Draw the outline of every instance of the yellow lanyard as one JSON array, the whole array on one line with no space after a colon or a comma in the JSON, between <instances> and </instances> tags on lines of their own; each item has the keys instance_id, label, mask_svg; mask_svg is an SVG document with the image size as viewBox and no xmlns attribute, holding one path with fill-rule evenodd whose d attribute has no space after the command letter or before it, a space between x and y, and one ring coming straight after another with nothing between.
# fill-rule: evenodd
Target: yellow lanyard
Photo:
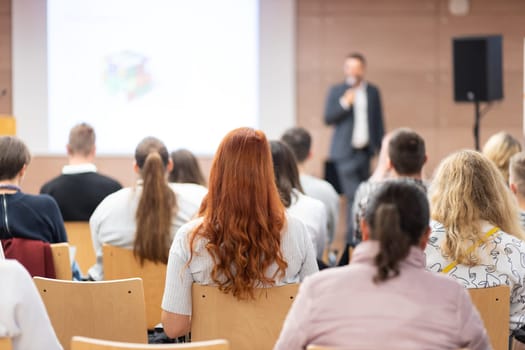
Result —
<instances>
[{"instance_id":1,"label":"yellow lanyard","mask_svg":"<svg viewBox=\"0 0 525 350\"><path fill-rule=\"evenodd\" d=\"M483 239L479 239L477 243L472 245L467 251L467 255L473 252L477 247L482 245L486 239L493 235L497 232L500 231L500 227L494 227L486 233L483 237ZM447 273L451 271L452 269L458 265L458 261L453 261L453 262L446 266L441 272L443 273Z\"/></svg>"}]
</instances>

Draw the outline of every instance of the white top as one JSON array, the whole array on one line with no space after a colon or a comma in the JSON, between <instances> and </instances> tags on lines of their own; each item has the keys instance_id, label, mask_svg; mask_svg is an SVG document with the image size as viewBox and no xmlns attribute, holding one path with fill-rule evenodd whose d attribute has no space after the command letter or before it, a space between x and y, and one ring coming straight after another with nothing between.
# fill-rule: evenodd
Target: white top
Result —
<instances>
[{"instance_id":1,"label":"white top","mask_svg":"<svg viewBox=\"0 0 525 350\"><path fill-rule=\"evenodd\" d=\"M319 200L325 205L327 216L327 230L330 244L334 239L339 217L339 203L340 199L338 194L331 184L324 180L305 174L300 174L300 183L306 195Z\"/></svg>"},{"instance_id":2,"label":"white top","mask_svg":"<svg viewBox=\"0 0 525 350\"><path fill-rule=\"evenodd\" d=\"M90 226L93 243L96 254L97 262L88 272L89 276L95 280L103 280L102 252L102 245L107 244L132 250L134 242L136 229L136 221L135 216L140 198L142 187L140 183L134 188L124 188L107 196L96 208L90 219ZM206 188L202 186L194 184L178 183L169 183L176 196L177 211L172 224L171 234L172 238L180 227L195 217L198 211L202 201L207 192Z\"/></svg>"},{"instance_id":3,"label":"white top","mask_svg":"<svg viewBox=\"0 0 525 350\"><path fill-rule=\"evenodd\" d=\"M352 138L352 146L359 149L367 146L369 142L368 110L367 87L366 82L361 82L358 86L354 88L354 93L353 110L354 120ZM351 107L342 96L340 103L343 109L347 110Z\"/></svg>"},{"instance_id":4,"label":"white top","mask_svg":"<svg viewBox=\"0 0 525 350\"><path fill-rule=\"evenodd\" d=\"M29 274L20 263L14 260L4 260L0 262L0 276L3 286L0 290L0 336L5 337L10 337L13 345L13 350L57 350L62 348L58 340L52 327L44 305L36 288Z\"/></svg>"},{"instance_id":5,"label":"white top","mask_svg":"<svg viewBox=\"0 0 525 350\"><path fill-rule=\"evenodd\" d=\"M191 290L193 282L204 285L215 284L211 278L211 273L214 263L206 247L207 240L200 238L194 242L195 249L192 260L188 267L185 266L189 260L190 252L188 237L195 227L202 222L202 217L181 227L177 233L171 247L167 270L165 287L162 305L162 309L170 312L185 315L191 315L192 307ZM303 223L295 218L287 217L287 226L281 237L281 248L283 256L288 265L283 279L276 282L276 286L301 282L305 277L318 271L314 250ZM274 263L267 272L267 276L272 276L278 268Z\"/></svg>"},{"instance_id":6,"label":"white top","mask_svg":"<svg viewBox=\"0 0 525 350\"><path fill-rule=\"evenodd\" d=\"M97 168L96 168L95 164L89 163L83 163L85 164L65 165L62 170L62 174L70 175L75 174L79 174L93 172L97 172Z\"/></svg>"},{"instance_id":7,"label":"white top","mask_svg":"<svg viewBox=\"0 0 525 350\"><path fill-rule=\"evenodd\" d=\"M525 290L523 284L525 280L525 267L522 262L522 258L525 254L525 242L502 231L499 231L490 237L488 243L482 245L476 250L480 259L480 264L471 267L460 264L453 268L448 274L467 288L484 288L502 285L508 285L511 291L510 302L510 329L515 330L525 323ZM431 225L432 232L425 250L427 269L436 272L440 272L453 261L442 256L442 248L445 238L445 227L440 223L432 221ZM482 232L487 232L495 226L482 221Z\"/></svg>"},{"instance_id":8,"label":"white top","mask_svg":"<svg viewBox=\"0 0 525 350\"><path fill-rule=\"evenodd\" d=\"M292 203L288 209L287 207L287 213L299 219L306 225L310 239L311 238L316 255L317 258L321 259L328 239L326 209L324 205L321 201L305 195L294 189L292 193Z\"/></svg>"}]
</instances>

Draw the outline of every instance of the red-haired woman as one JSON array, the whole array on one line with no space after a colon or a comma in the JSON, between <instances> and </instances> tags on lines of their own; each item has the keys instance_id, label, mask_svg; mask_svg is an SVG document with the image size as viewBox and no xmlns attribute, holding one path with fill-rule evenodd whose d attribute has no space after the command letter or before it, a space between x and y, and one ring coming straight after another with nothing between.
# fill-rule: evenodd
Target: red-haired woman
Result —
<instances>
[{"instance_id":1,"label":"red-haired woman","mask_svg":"<svg viewBox=\"0 0 525 350\"><path fill-rule=\"evenodd\" d=\"M191 302L191 283L217 285L223 292L230 293L239 299L246 299L254 296L254 289L299 282L306 276L318 271L314 250L306 228L302 222L286 215L274 179L271 154L269 144L263 132L247 128L240 128L230 132L223 140L215 156L210 174L208 195L203 201L199 218L183 226L177 233L170 250L164 296L162 304L162 320L165 333L172 338L186 334L190 330Z\"/></svg>"}]
</instances>

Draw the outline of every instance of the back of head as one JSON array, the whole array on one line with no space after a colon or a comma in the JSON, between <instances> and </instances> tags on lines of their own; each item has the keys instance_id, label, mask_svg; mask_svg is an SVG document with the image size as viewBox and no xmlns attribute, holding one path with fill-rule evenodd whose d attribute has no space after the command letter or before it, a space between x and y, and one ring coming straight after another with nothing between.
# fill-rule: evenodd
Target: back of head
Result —
<instances>
[{"instance_id":1,"label":"back of head","mask_svg":"<svg viewBox=\"0 0 525 350\"><path fill-rule=\"evenodd\" d=\"M283 142L292 150L296 159L298 163L303 163L308 157L310 153L311 145L311 136L309 132L305 129L300 127L289 128L282 136L281 141Z\"/></svg>"},{"instance_id":2,"label":"back of head","mask_svg":"<svg viewBox=\"0 0 525 350\"><path fill-rule=\"evenodd\" d=\"M288 207L292 204L293 188L303 192L300 182L299 173L294 155L290 148L284 143L280 141L271 141L270 143L275 179L283 204Z\"/></svg>"},{"instance_id":3,"label":"back of head","mask_svg":"<svg viewBox=\"0 0 525 350\"><path fill-rule=\"evenodd\" d=\"M515 154L521 151L522 149L520 142L506 132L499 132L499 133L492 135L488 140L483 147L482 153L490 160L494 163L501 173L505 181L508 182L509 173L508 173L510 158Z\"/></svg>"},{"instance_id":4,"label":"back of head","mask_svg":"<svg viewBox=\"0 0 525 350\"><path fill-rule=\"evenodd\" d=\"M147 137L140 142L135 151L135 161L140 170L143 183L141 195L135 216L137 229L134 244L134 253L142 262L146 259L156 262L167 263L170 243L172 218L176 210L176 202L175 195L169 186L166 178L167 166L169 162L169 155L166 147L161 141L153 137Z\"/></svg>"},{"instance_id":5,"label":"back of head","mask_svg":"<svg viewBox=\"0 0 525 350\"><path fill-rule=\"evenodd\" d=\"M73 127L70 132L69 137L68 147L68 151L70 155L77 155L81 156L86 157L94 152L96 136L93 127L86 123L82 123Z\"/></svg>"},{"instance_id":6,"label":"back of head","mask_svg":"<svg viewBox=\"0 0 525 350\"><path fill-rule=\"evenodd\" d=\"M525 198L525 152L520 152L515 154L510 158L509 171L509 183L514 184L516 187L517 193L520 197Z\"/></svg>"},{"instance_id":7,"label":"back of head","mask_svg":"<svg viewBox=\"0 0 525 350\"><path fill-rule=\"evenodd\" d=\"M0 180L9 180L13 179L18 175L25 165L29 164L31 158L30 153L26 145L19 138L10 136L2 136L0 139Z\"/></svg>"},{"instance_id":8,"label":"back of head","mask_svg":"<svg viewBox=\"0 0 525 350\"><path fill-rule=\"evenodd\" d=\"M441 162L436 171L429 192L433 219L443 224L446 229L446 240L443 253L462 264L475 265L478 258L475 252L468 254L468 250L472 244L482 238L481 225L481 219L499 227L506 232L521 238L522 234L518 218L517 206L501 176L494 164L481 154L475 151L463 150L447 157Z\"/></svg>"},{"instance_id":9,"label":"back of head","mask_svg":"<svg viewBox=\"0 0 525 350\"><path fill-rule=\"evenodd\" d=\"M397 174L403 176L420 175L423 167L426 161L426 154L425 143L422 137L412 130L407 128L402 128L393 132L390 138L388 146L388 154L393 167Z\"/></svg>"},{"instance_id":10,"label":"back of head","mask_svg":"<svg viewBox=\"0 0 525 350\"><path fill-rule=\"evenodd\" d=\"M180 149L171 153L171 157L173 164L173 168L169 175L169 181L179 183L192 183L201 185L206 187L206 182L203 174L201 170L196 157L188 150L184 149Z\"/></svg>"},{"instance_id":11,"label":"back of head","mask_svg":"<svg viewBox=\"0 0 525 350\"><path fill-rule=\"evenodd\" d=\"M375 259L377 274L374 278L374 282L382 282L392 277L400 274L399 263L406 258L410 252L411 247L419 244L429 225L429 204L425 193L415 185L401 181L390 180L381 185L379 189L373 193L369 201L364 218L370 229L370 238L379 241L380 250Z\"/></svg>"},{"instance_id":12,"label":"back of head","mask_svg":"<svg viewBox=\"0 0 525 350\"><path fill-rule=\"evenodd\" d=\"M285 224L285 212L274 181L271 156L268 142L263 132L249 128L240 128L232 131L224 137L215 155L210 173L208 194L203 202L200 213L203 217L203 223L195 229L190 238L191 248L195 238L199 236L208 240L207 248L214 260L214 265L211 276L222 291L230 293L239 298L252 297L255 285L273 285L277 277L281 279L287 266L280 249L281 233ZM265 276L268 267L275 263L279 266L274 276Z\"/></svg>"}]
</instances>

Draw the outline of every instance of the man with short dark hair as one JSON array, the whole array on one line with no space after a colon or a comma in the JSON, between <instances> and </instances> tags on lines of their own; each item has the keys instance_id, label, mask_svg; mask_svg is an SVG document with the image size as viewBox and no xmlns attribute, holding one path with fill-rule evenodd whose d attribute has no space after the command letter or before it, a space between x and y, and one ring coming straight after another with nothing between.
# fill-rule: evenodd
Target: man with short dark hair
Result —
<instances>
[{"instance_id":1,"label":"man with short dark hair","mask_svg":"<svg viewBox=\"0 0 525 350\"><path fill-rule=\"evenodd\" d=\"M426 192L426 185L423 181L423 167L427 159L425 143L422 137L413 130L406 128L399 128L385 135L383 145L386 149L380 151L387 154L385 174L383 178L370 179L361 183L356 192L354 201L352 207L351 217L354 222L355 229L339 262L339 265L347 265L349 260L348 251L348 247L357 245L361 240L361 236L358 223L366 208L369 196L387 179L397 179L411 183L416 185Z\"/></svg>"},{"instance_id":2,"label":"man with short dark hair","mask_svg":"<svg viewBox=\"0 0 525 350\"><path fill-rule=\"evenodd\" d=\"M331 145L330 156L335 165L342 190L347 200L347 240L351 239L353 231L353 221L351 217L351 210L355 192L360 183L368 178L370 174L370 162L372 157L379 152L384 131L382 108L380 94L378 88L365 80L365 72L366 62L364 56L358 53L352 53L345 58L344 65L345 81L331 87L325 105L324 120L326 125L331 125L335 127Z\"/></svg>"},{"instance_id":3,"label":"man with short dark hair","mask_svg":"<svg viewBox=\"0 0 525 350\"><path fill-rule=\"evenodd\" d=\"M419 134L412 130L407 128L399 128L388 134L389 140L387 144L388 149L387 151L388 157L386 165L390 179L403 179L409 182L412 182L419 186L426 191L426 185L422 182L423 173L422 175L423 167L427 160L426 149L424 140ZM365 181L358 187L352 207L352 217L355 222L360 206L364 206L370 194L382 184L382 181ZM352 244L357 244L361 238L354 235Z\"/></svg>"},{"instance_id":4,"label":"man with short dark hair","mask_svg":"<svg viewBox=\"0 0 525 350\"><path fill-rule=\"evenodd\" d=\"M91 215L100 202L108 195L122 188L121 184L109 177L97 173L96 167L93 163L96 151L95 142L96 137L94 129L89 125L85 123L81 123L72 128L70 132L67 148L69 164L63 167L61 175L53 179L42 186L40 193L48 194L54 197L60 208L64 221L88 221Z\"/></svg>"},{"instance_id":5,"label":"man with short dark hair","mask_svg":"<svg viewBox=\"0 0 525 350\"><path fill-rule=\"evenodd\" d=\"M325 206L327 214L328 234L330 243L334 240L339 214L339 196L331 184L326 181L310 175L306 174L304 164L311 156L311 135L306 129L299 127L295 127L287 130L281 137L281 141L288 145L293 152L296 158L300 174L300 182L305 194L321 201Z\"/></svg>"}]
</instances>

